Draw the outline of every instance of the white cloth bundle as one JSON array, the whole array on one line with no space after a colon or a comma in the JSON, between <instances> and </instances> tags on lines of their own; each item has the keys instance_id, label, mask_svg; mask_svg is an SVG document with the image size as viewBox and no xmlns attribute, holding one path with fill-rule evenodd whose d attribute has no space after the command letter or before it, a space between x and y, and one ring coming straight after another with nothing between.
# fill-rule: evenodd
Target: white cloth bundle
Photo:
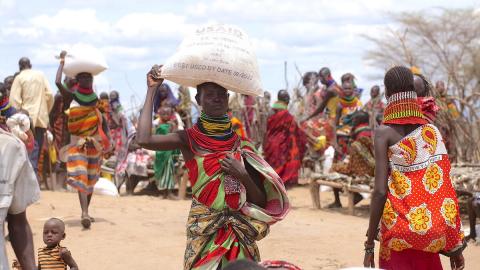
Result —
<instances>
[{"instance_id":1,"label":"white cloth bundle","mask_svg":"<svg viewBox=\"0 0 480 270\"><path fill-rule=\"evenodd\" d=\"M108 68L108 66L104 56L99 50L91 46L83 44L79 44L74 46L69 50L66 58L65 59L65 63L63 71L66 75L70 77L74 77L78 74L84 72L90 73L94 76L99 74Z\"/></svg>"},{"instance_id":2,"label":"white cloth bundle","mask_svg":"<svg viewBox=\"0 0 480 270\"><path fill-rule=\"evenodd\" d=\"M30 128L30 120L28 116L22 113L17 113L8 118L6 122L6 123L10 130L12 134L16 135L15 136L23 141L25 141L28 139L28 135L26 133Z\"/></svg>"},{"instance_id":3,"label":"white cloth bundle","mask_svg":"<svg viewBox=\"0 0 480 270\"><path fill-rule=\"evenodd\" d=\"M105 195L109 196L118 197L119 195L117 188L113 182L107 179L103 178L99 178L97 182L94 187L94 194L101 195Z\"/></svg>"},{"instance_id":4,"label":"white cloth bundle","mask_svg":"<svg viewBox=\"0 0 480 270\"><path fill-rule=\"evenodd\" d=\"M263 96L263 93L257 59L251 42L246 33L238 27L232 25L218 24L212 24L198 28L194 33L185 38L175 54L167 60L162 68L161 76L166 79L184 86L197 87L197 85L207 82L213 82L218 84L229 90L243 94L258 96Z\"/></svg>"}]
</instances>

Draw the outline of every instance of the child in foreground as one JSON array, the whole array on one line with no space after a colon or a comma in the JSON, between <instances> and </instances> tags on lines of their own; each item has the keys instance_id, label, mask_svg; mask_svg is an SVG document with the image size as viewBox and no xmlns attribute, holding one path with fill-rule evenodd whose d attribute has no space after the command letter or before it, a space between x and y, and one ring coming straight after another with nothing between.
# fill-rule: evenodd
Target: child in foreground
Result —
<instances>
[{"instance_id":1,"label":"child in foreground","mask_svg":"<svg viewBox=\"0 0 480 270\"><path fill-rule=\"evenodd\" d=\"M47 247L41 248L38 251L38 269L41 270L49 269L50 270L66 270L68 266L72 270L78 270L78 267L69 250L65 247L60 246L60 241L66 238L65 229L65 225L63 221L57 218L51 218L44 223L43 236L43 240Z\"/></svg>"}]
</instances>

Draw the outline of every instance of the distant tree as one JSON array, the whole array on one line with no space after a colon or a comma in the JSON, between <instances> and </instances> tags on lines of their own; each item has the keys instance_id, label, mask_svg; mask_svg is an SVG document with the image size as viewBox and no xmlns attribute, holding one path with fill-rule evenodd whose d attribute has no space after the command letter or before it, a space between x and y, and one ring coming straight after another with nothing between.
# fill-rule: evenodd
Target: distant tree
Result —
<instances>
[{"instance_id":1,"label":"distant tree","mask_svg":"<svg viewBox=\"0 0 480 270\"><path fill-rule=\"evenodd\" d=\"M403 13L393 15L395 26L386 28L380 36L366 35L365 37L375 44L375 48L366 52L365 58L369 64L385 70L394 65L414 66L420 68L423 74L433 82L440 80L445 81L450 99L455 100L460 112L460 117L455 118L440 114L440 120L451 129L457 148L459 161L472 162L480 160L480 153L478 143L480 139L479 129L480 124L480 10L468 9L436 9L428 12L426 11ZM439 96L434 88L433 94Z\"/></svg>"}]
</instances>

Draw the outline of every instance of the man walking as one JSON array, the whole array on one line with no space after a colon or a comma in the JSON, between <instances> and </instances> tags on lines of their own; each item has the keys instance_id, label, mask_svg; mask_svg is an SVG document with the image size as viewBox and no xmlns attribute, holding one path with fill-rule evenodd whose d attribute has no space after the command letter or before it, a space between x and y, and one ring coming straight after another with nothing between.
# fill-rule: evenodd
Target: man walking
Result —
<instances>
[{"instance_id":1,"label":"man walking","mask_svg":"<svg viewBox=\"0 0 480 270\"><path fill-rule=\"evenodd\" d=\"M18 110L24 110L28 112L33 124L35 141L34 149L29 158L36 173L38 169L38 162L40 151L43 145L44 135L49 123L49 113L53 105L53 95L48 82L43 73L39 71L33 70L29 59L24 57L19 60L19 65L20 73L14 79L10 94L10 103Z\"/></svg>"}]
</instances>

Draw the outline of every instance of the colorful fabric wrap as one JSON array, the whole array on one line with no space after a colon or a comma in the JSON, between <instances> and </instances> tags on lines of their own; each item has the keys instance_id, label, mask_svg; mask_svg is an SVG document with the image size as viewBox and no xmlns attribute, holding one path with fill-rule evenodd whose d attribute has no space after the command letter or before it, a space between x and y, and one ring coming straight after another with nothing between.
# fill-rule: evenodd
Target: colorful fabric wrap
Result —
<instances>
[{"instance_id":1,"label":"colorful fabric wrap","mask_svg":"<svg viewBox=\"0 0 480 270\"><path fill-rule=\"evenodd\" d=\"M327 83L326 86L329 87L335 84L336 84L336 83L332 76L330 74L327 79Z\"/></svg>"},{"instance_id":2,"label":"colorful fabric wrap","mask_svg":"<svg viewBox=\"0 0 480 270\"><path fill-rule=\"evenodd\" d=\"M265 135L264 152L264 156L266 160L275 170L282 180L284 184L297 184L302 163L303 158L306 152L307 137L304 131L300 129L295 120L288 110L278 110L276 113L270 116L267 121L267 131Z\"/></svg>"},{"instance_id":3,"label":"colorful fabric wrap","mask_svg":"<svg viewBox=\"0 0 480 270\"><path fill-rule=\"evenodd\" d=\"M461 218L454 183L450 175L451 166L445 145L439 131L434 125L426 124L420 126L388 149L390 166L388 181L388 191L381 222L381 248L385 253L380 255L387 262L390 257L390 252L402 252L410 249L420 251L449 255L465 247Z\"/></svg>"},{"instance_id":4,"label":"colorful fabric wrap","mask_svg":"<svg viewBox=\"0 0 480 270\"><path fill-rule=\"evenodd\" d=\"M0 115L5 117L8 118L14 114L16 113L16 111L14 107L12 107L10 102L9 101L9 97L7 96L3 96L3 97L0 101Z\"/></svg>"},{"instance_id":5,"label":"colorful fabric wrap","mask_svg":"<svg viewBox=\"0 0 480 270\"><path fill-rule=\"evenodd\" d=\"M104 150L110 149L110 141L105 132L103 128L103 118L100 112L96 107L88 106L80 106L71 108L67 112L68 118L68 122L67 124L70 134L75 136L82 137L91 137L95 136L98 132L101 138L101 143Z\"/></svg>"},{"instance_id":6,"label":"colorful fabric wrap","mask_svg":"<svg viewBox=\"0 0 480 270\"><path fill-rule=\"evenodd\" d=\"M193 128L187 129L187 134L194 157L186 162L193 195L193 200L187 224L187 246L185 254L184 269L218 269L219 266L224 267L229 262L243 258L259 261L260 257L255 241L261 239L267 235L270 225L284 218L288 212L290 207L285 188L280 178L272 168L260 156L250 141L241 138L235 134L228 140L222 141L202 133L196 124ZM222 171L220 162L228 154L240 161L248 164L259 173L261 182L266 192L266 204L264 208L247 201L246 189L240 181ZM200 147L206 151L201 153L196 151Z\"/></svg>"},{"instance_id":7,"label":"colorful fabric wrap","mask_svg":"<svg viewBox=\"0 0 480 270\"><path fill-rule=\"evenodd\" d=\"M173 156L179 154L179 150L169 150L167 151L156 151L154 166L155 178L157 181L157 187L160 189L166 189L170 190L174 188L175 184L174 177L174 168L175 164ZM160 124L156 130L156 134L165 135L171 132L171 124L167 123L162 123L164 124Z\"/></svg>"},{"instance_id":8,"label":"colorful fabric wrap","mask_svg":"<svg viewBox=\"0 0 480 270\"><path fill-rule=\"evenodd\" d=\"M238 135L242 138L247 138L246 136L246 132L243 123L238 118L234 117L231 118L232 126L232 127L237 135Z\"/></svg>"},{"instance_id":9,"label":"colorful fabric wrap","mask_svg":"<svg viewBox=\"0 0 480 270\"><path fill-rule=\"evenodd\" d=\"M98 103L98 107L102 113L106 114L110 114L111 112L110 104L108 100L104 99L100 99Z\"/></svg>"},{"instance_id":10,"label":"colorful fabric wrap","mask_svg":"<svg viewBox=\"0 0 480 270\"><path fill-rule=\"evenodd\" d=\"M372 137L372 130L368 123L363 123L365 124L360 124L354 127L352 134L352 136L354 140L360 137Z\"/></svg>"},{"instance_id":11,"label":"colorful fabric wrap","mask_svg":"<svg viewBox=\"0 0 480 270\"><path fill-rule=\"evenodd\" d=\"M427 124L428 122L423 113L417 101L417 96L416 92L412 91L408 91L406 92L401 92L394 94L388 98L388 102L384 114L384 124L401 124L399 125L408 124Z\"/></svg>"},{"instance_id":12,"label":"colorful fabric wrap","mask_svg":"<svg viewBox=\"0 0 480 270\"><path fill-rule=\"evenodd\" d=\"M431 123L435 122L437 112L439 111L439 107L437 106L434 98L432 97L419 97L417 100L418 102L422 112L427 120Z\"/></svg>"}]
</instances>

